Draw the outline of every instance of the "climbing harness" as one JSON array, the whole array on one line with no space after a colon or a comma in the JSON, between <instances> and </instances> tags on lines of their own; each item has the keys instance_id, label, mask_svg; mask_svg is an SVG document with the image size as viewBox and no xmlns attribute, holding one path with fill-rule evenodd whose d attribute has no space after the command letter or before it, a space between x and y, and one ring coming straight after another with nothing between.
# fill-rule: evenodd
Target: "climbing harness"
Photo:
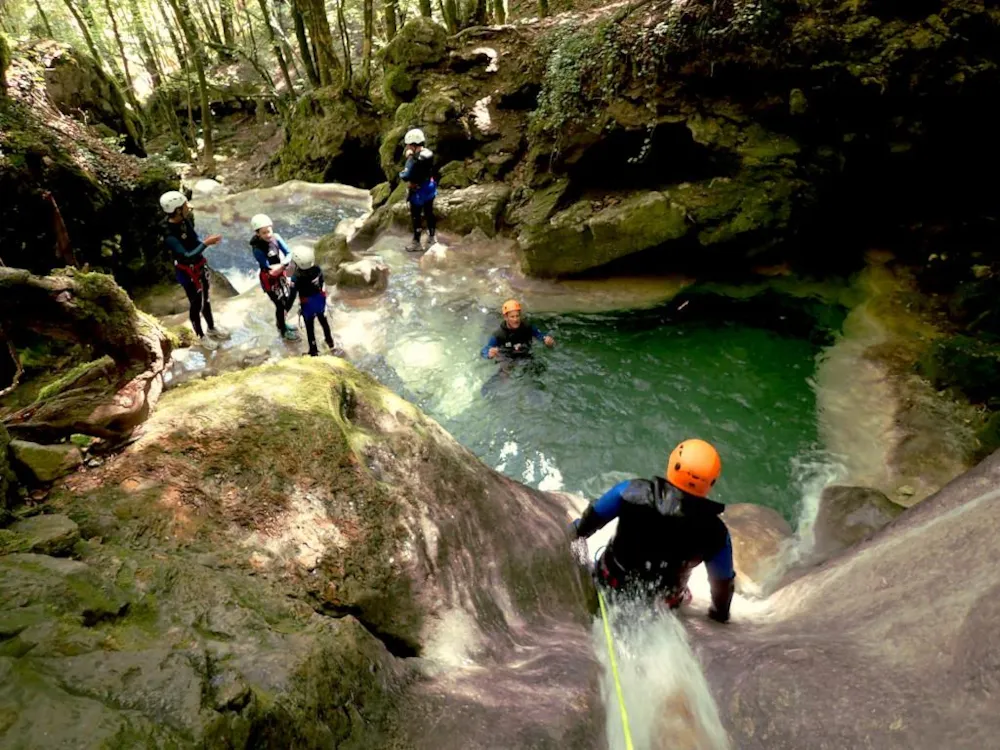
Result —
<instances>
[{"instance_id":1,"label":"climbing harness","mask_svg":"<svg viewBox=\"0 0 1000 750\"><path fill-rule=\"evenodd\" d=\"M633 750L633 745L626 707L614 652L614 644L603 595L598 587L597 592L610 661L618 701L625 739L626 750Z\"/></svg>"}]
</instances>

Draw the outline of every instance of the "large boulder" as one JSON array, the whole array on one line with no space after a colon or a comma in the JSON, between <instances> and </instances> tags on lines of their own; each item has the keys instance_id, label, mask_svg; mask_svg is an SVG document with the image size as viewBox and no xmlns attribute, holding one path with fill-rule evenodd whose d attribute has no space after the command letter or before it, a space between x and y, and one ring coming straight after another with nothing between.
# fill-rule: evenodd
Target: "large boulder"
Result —
<instances>
[{"instance_id":1,"label":"large boulder","mask_svg":"<svg viewBox=\"0 0 1000 750\"><path fill-rule=\"evenodd\" d=\"M75 476L49 496L49 506L75 520L88 543L76 546L80 561L16 554L0 558L0 703L5 706L4 744L98 749L113 743L219 747L248 746L450 748L604 747L598 665L592 649L587 582L569 556L558 502L491 471L422 413L340 359L297 358L186 385L167 392L138 442L100 467Z\"/></svg>"},{"instance_id":2,"label":"large boulder","mask_svg":"<svg viewBox=\"0 0 1000 750\"><path fill-rule=\"evenodd\" d=\"M64 556L69 554L80 538L79 528L75 522L62 514L47 514L31 517L18 521L7 530L0 533L9 535L8 540L0 545L7 551L29 552L55 556Z\"/></svg>"},{"instance_id":3,"label":"large boulder","mask_svg":"<svg viewBox=\"0 0 1000 750\"><path fill-rule=\"evenodd\" d=\"M110 135L122 137L125 152L145 157L143 141L143 127L141 119L129 106L120 88L91 57L64 44L50 40L41 40L19 50L20 54L37 59L42 63L46 93L50 101L64 114L103 127Z\"/></svg>"},{"instance_id":4,"label":"large boulder","mask_svg":"<svg viewBox=\"0 0 1000 750\"><path fill-rule=\"evenodd\" d=\"M903 512L903 507L893 502L880 491L872 488L835 485L825 488L821 494L817 516L813 526L813 552L816 557L824 559L861 541L893 520Z\"/></svg>"},{"instance_id":5,"label":"large boulder","mask_svg":"<svg viewBox=\"0 0 1000 750\"><path fill-rule=\"evenodd\" d=\"M380 130L379 116L363 103L359 103L338 88L330 87L309 92L300 98L286 121L285 143L281 150L278 174L281 179L301 179L316 182L342 182L368 188L380 183L383 179L379 168L378 145Z\"/></svg>"},{"instance_id":6,"label":"large boulder","mask_svg":"<svg viewBox=\"0 0 1000 750\"><path fill-rule=\"evenodd\" d=\"M792 536L792 529L786 520L776 511L765 506L745 503L727 505L722 517L730 532L732 543L737 588L740 592L757 591L777 572L783 551Z\"/></svg>"},{"instance_id":7,"label":"large boulder","mask_svg":"<svg viewBox=\"0 0 1000 750\"><path fill-rule=\"evenodd\" d=\"M534 276L555 276L580 272L606 264L616 259L684 237L690 229L683 208L672 201L668 194L658 191L646 191L631 195L621 200L614 199L606 205L595 205L589 200L580 200L543 223L522 226L517 239L525 271Z\"/></svg>"},{"instance_id":8,"label":"large boulder","mask_svg":"<svg viewBox=\"0 0 1000 750\"><path fill-rule=\"evenodd\" d=\"M1000 687L1000 639L996 625L1000 612L1000 573L996 541L1000 531L1000 454L995 454L867 539L772 594L765 619L737 613L725 629L690 620L693 638L733 745L741 750L872 747L917 750L991 747L1000 729L1000 714L996 710L996 695Z\"/></svg>"},{"instance_id":9,"label":"large boulder","mask_svg":"<svg viewBox=\"0 0 1000 750\"><path fill-rule=\"evenodd\" d=\"M511 193L510 187L503 183L489 183L451 191L440 190L433 206L440 227L447 231L460 235L465 235L477 229L488 237L496 236L504 210ZM410 221L409 204L403 200L393 204L392 213L393 223L399 226L408 226Z\"/></svg>"},{"instance_id":10,"label":"large boulder","mask_svg":"<svg viewBox=\"0 0 1000 750\"><path fill-rule=\"evenodd\" d=\"M439 65L447 56L447 31L441 26L430 19L418 15L407 22L381 52L384 69L383 78L383 92L387 101L392 105L411 100L416 93L418 84L417 75L422 69Z\"/></svg>"},{"instance_id":11,"label":"large boulder","mask_svg":"<svg viewBox=\"0 0 1000 750\"><path fill-rule=\"evenodd\" d=\"M82 452L73 444L44 445L22 440L12 440L10 444L11 453L16 465L25 472L27 476L36 481L44 483L51 482L72 472L83 463Z\"/></svg>"}]
</instances>

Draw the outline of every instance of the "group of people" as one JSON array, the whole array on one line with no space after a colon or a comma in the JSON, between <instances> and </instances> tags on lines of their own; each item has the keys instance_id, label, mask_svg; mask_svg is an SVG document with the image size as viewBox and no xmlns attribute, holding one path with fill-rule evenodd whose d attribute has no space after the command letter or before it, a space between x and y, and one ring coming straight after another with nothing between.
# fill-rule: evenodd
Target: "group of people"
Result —
<instances>
[{"instance_id":1,"label":"group of people","mask_svg":"<svg viewBox=\"0 0 1000 750\"><path fill-rule=\"evenodd\" d=\"M731 537L720 516L725 506L708 498L721 473L721 458L713 445L697 438L682 441L670 454L664 476L628 480L615 485L594 502L568 527L574 546L617 518L616 534L592 562L596 582L611 589L676 608L692 599L687 584L694 567L704 562L711 586L710 618L720 622L728 622L735 578ZM259 267L260 286L274 304L276 329L284 339L297 340L297 330L285 320L297 295L306 329L310 356L318 355L314 326L318 318L328 347L333 351L334 342L326 316L326 293L324 277L311 248L300 246L290 250L265 214L252 217L250 247ZM177 280L187 293L193 330L203 343L226 336L214 323L209 296L209 278L205 251L222 240L219 234L200 239L195 230L191 208L184 194L172 190L161 197L160 204L167 216L166 244L174 260ZM422 222L426 221L430 245L435 241L436 225L433 205L438 185L433 153L426 147L424 133L414 128L404 135L405 166L398 176L407 183L413 236L409 251L421 250ZM480 352L484 359L502 361L528 357L535 339L552 348L556 340L522 318L522 305L512 298L501 305L502 323Z\"/></svg>"},{"instance_id":2,"label":"group of people","mask_svg":"<svg viewBox=\"0 0 1000 750\"><path fill-rule=\"evenodd\" d=\"M273 223L266 214L257 214L251 220L252 235L249 246L259 267L259 284L275 306L275 321L279 335L288 340L298 340L297 330L285 320L297 297L300 303L300 311L305 324L310 356L317 356L319 352L315 334L315 322L319 321L327 347L333 352L335 344L326 314L326 291L324 275L311 248L302 245L291 250L273 227ZM221 235L211 235L201 240L195 229L192 210L186 196L178 191L169 191L160 197L161 208L167 215L165 242L174 262L176 279L186 292L190 304L189 315L194 333L205 348L214 348L212 341L228 335L215 325L210 299L210 282L205 251L221 241ZM207 333L202 324L202 317L207 325Z\"/></svg>"}]
</instances>

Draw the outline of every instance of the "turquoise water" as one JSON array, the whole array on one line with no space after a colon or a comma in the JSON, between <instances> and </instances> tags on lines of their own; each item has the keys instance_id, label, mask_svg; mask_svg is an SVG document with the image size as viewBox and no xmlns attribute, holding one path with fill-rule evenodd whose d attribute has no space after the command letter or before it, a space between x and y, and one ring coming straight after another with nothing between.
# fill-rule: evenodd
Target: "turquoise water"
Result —
<instances>
[{"instance_id":1,"label":"turquoise water","mask_svg":"<svg viewBox=\"0 0 1000 750\"><path fill-rule=\"evenodd\" d=\"M516 479L544 489L563 489L594 497L625 477L663 474L667 454L682 438L697 437L714 442L723 458L723 475L713 497L724 502L755 502L775 508L794 524L801 496L795 468L818 450L815 394L811 382L819 347L806 339L732 323L662 325L653 313L535 317L533 322L557 338L553 350L536 344L532 361L502 365L474 358L499 319L476 310L480 335L475 336L476 323L458 329L439 311L425 318L418 335L424 343L448 338L451 366L475 371L465 386L474 393L471 404L453 414L454 393L427 378L428 388L417 384L410 395L460 441L488 463ZM415 334L401 326L389 347L403 345Z\"/></svg>"}]
</instances>

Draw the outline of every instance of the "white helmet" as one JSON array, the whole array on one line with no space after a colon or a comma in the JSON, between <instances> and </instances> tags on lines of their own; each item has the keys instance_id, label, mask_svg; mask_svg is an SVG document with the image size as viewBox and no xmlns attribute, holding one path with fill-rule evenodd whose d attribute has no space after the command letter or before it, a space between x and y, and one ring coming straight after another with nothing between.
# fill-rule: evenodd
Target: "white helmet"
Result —
<instances>
[{"instance_id":1,"label":"white helmet","mask_svg":"<svg viewBox=\"0 0 1000 750\"><path fill-rule=\"evenodd\" d=\"M425 137L423 131L415 128L408 131L404 137L404 145L417 145L425 143Z\"/></svg>"},{"instance_id":2,"label":"white helmet","mask_svg":"<svg viewBox=\"0 0 1000 750\"><path fill-rule=\"evenodd\" d=\"M315 254L313 248L302 245L297 245L291 249L291 254L292 260L296 267L303 269L312 268L315 264Z\"/></svg>"},{"instance_id":3,"label":"white helmet","mask_svg":"<svg viewBox=\"0 0 1000 750\"><path fill-rule=\"evenodd\" d=\"M252 230L255 232L265 227L274 225L273 224L270 218L264 214L257 214L252 217L251 222Z\"/></svg>"},{"instance_id":4,"label":"white helmet","mask_svg":"<svg viewBox=\"0 0 1000 750\"><path fill-rule=\"evenodd\" d=\"M187 199L185 195L179 191L173 190L162 194L160 198L160 204L163 211L168 214L172 214L180 207L187 203Z\"/></svg>"}]
</instances>

